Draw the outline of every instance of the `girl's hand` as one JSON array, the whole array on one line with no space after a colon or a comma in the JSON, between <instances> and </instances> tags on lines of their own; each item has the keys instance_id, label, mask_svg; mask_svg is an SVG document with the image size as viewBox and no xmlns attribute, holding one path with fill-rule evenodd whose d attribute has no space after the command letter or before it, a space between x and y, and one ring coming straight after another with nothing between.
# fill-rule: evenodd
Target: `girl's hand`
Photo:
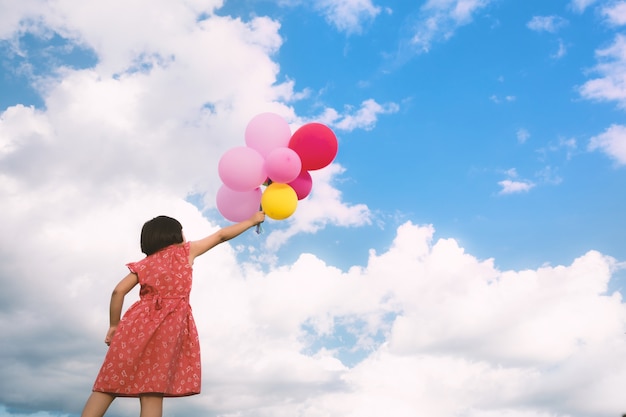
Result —
<instances>
[{"instance_id":1,"label":"girl's hand","mask_svg":"<svg viewBox=\"0 0 626 417\"><path fill-rule=\"evenodd\" d=\"M110 326L110 327L105 338L105 342L109 347L117 328L117 326Z\"/></svg>"},{"instance_id":2,"label":"girl's hand","mask_svg":"<svg viewBox=\"0 0 626 417\"><path fill-rule=\"evenodd\" d=\"M253 225L257 225L265 221L265 214L263 211L259 211L255 213L250 220L255 224Z\"/></svg>"}]
</instances>

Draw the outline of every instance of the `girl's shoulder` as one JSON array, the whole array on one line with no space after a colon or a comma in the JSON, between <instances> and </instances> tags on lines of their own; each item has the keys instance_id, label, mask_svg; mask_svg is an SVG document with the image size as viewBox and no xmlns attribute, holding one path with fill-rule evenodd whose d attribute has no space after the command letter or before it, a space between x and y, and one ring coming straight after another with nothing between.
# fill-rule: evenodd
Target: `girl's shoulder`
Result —
<instances>
[{"instance_id":1,"label":"girl's shoulder","mask_svg":"<svg viewBox=\"0 0 626 417\"><path fill-rule=\"evenodd\" d=\"M190 251L190 246L189 242L184 242L182 243L174 244L167 247L145 258L148 259L154 256L154 259L175 257L176 258L187 259L189 255Z\"/></svg>"},{"instance_id":2,"label":"girl's shoulder","mask_svg":"<svg viewBox=\"0 0 626 417\"><path fill-rule=\"evenodd\" d=\"M126 266L135 265L147 264L159 259L163 258L167 258L171 256L179 254L188 257L190 249L190 242L182 242L184 243L173 244L162 249L137 261L127 263Z\"/></svg>"},{"instance_id":3,"label":"girl's shoulder","mask_svg":"<svg viewBox=\"0 0 626 417\"><path fill-rule=\"evenodd\" d=\"M188 253L190 245L189 242L181 242L183 243L178 243L170 245L146 257L145 259L171 256L172 253Z\"/></svg>"},{"instance_id":4,"label":"girl's shoulder","mask_svg":"<svg viewBox=\"0 0 626 417\"><path fill-rule=\"evenodd\" d=\"M184 242L182 243L174 244L167 247L163 249L164 251L177 252L175 253L181 252L187 255L189 254L190 246L190 242Z\"/></svg>"}]
</instances>

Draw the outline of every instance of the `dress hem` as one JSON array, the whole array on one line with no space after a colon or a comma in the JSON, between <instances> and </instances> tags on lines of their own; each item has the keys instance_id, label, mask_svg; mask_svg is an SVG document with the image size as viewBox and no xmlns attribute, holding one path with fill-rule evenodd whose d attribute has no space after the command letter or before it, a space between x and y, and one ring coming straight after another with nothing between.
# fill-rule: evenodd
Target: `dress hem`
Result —
<instances>
[{"instance_id":1,"label":"dress hem","mask_svg":"<svg viewBox=\"0 0 626 417\"><path fill-rule=\"evenodd\" d=\"M196 392L192 392L179 394L156 392L127 393L122 393L105 391L101 390L92 390L92 392L98 392L111 395L115 397L137 398L142 395L155 394L161 395L165 398L187 397L200 394L200 391Z\"/></svg>"}]
</instances>

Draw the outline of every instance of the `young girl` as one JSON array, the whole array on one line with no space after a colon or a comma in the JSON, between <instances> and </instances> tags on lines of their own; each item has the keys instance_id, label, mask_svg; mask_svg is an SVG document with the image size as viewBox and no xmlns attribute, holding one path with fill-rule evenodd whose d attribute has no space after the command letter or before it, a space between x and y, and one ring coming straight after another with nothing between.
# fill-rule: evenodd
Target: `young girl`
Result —
<instances>
[{"instance_id":1,"label":"young girl","mask_svg":"<svg viewBox=\"0 0 626 417\"><path fill-rule=\"evenodd\" d=\"M141 251L147 255L143 260L127 264L130 273L118 283L112 293L110 305L110 327L104 340L109 348L81 417L102 417L112 402L117 397L139 397L141 410L140 417L161 417L163 398L187 396L200 393L201 384L201 365L197 331L189 303L194 259L219 244L229 240L264 221L265 215L260 210L248 220L225 227L213 234L197 241L185 242L180 222L167 216L159 216L145 223L141 232ZM121 312L125 295L140 283L140 300L131 306L120 321Z\"/></svg>"}]
</instances>

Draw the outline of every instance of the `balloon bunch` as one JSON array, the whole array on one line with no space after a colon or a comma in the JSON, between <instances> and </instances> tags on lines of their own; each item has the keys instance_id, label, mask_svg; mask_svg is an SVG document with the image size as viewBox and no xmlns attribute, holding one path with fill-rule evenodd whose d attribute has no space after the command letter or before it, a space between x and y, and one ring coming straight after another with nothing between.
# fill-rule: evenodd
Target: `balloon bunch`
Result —
<instances>
[{"instance_id":1,"label":"balloon bunch","mask_svg":"<svg viewBox=\"0 0 626 417\"><path fill-rule=\"evenodd\" d=\"M337 154L338 146L336 137L331 129L320 123L309 123L302 126L292 134L288 123L279 115L267 112L259 114L251 119L245 130L245 146L234 147L224 153L218 164L218 173L223 183L217 193L216 201L218 210L227 219L234 222L242 221L250 217L261 207L267 216L276 220L286 219L295 212L299 200L306 198L312 190L312 179L309 171L323 168L330 164ZM260 186L266 186L263 191Z\"/></svg>"}]
</instances>

